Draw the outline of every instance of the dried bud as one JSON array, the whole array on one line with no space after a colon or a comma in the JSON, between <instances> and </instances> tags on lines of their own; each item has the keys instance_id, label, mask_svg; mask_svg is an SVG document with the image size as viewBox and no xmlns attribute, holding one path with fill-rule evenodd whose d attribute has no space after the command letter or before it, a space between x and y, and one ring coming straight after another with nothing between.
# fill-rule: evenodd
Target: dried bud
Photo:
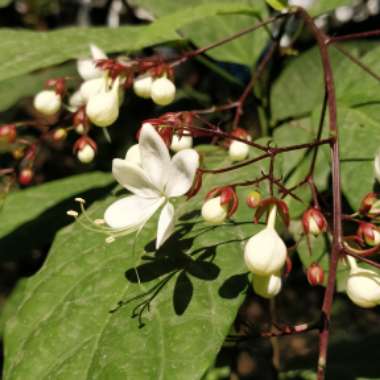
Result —
<instances>
[{"instance_id":1,"label":"dried bud","mask_svg":"<svg viewBox=\"0 0 380 380\"><path fill-rule=\"evenodd\" d=\"M202 207L201 213L203 218L207 223L214 224L219 224L223 223L226 219L228 214L228 204L221 204L221 197L220 196L206 200Z\"/></svg>"},{"instance_id":2,"label":"dried bud","mask_svg":"<svg viewBox=\"0 0 380 380\"><path fill-rule=\"evenodd\" d=\"M29 168L26 168L21 170L18 177L18 181L21 185L26 186L30 184L32 182L34 174L33 170Z\"/></svg>"},{"instance_id":3,"label":"dried bud","mask_svg":"<svg viewBox=\"0 0 380 380\"><path fill-rule=\"evenodd\" d=\"M270 212L267 225L264 229L250 238L247 243L244 250L244 256L245 262L249 270L255 274L262 276L267 276L276 272L280 271L286 262L287 252L286 246L276 231L275 227L276 211L277 207L273 206Z\"/></svg>"},{"instance_id":4,"label":"dried bud","mask_svg":"<svg viewBox=\"0 0 380 380\"><path fill-rule=\"evenodd\" d=\"M176 88L173 82L164 76L154 80L152 84L151 91L151 97L154 102L159 105L164 106L169 104L173 102L174 98L175 98Z\"/></svg>"},{"instance_id":5,"label":"dried bud","mask_svg":"<svg viewBox=\"0 0 380 380\"><path fill-rule=\"evenodd\" d=\"M267 276L253 275L252 282L253 288L256 294L262 297L269 299L274 297L280 292L282 287L282 282L281 277L278 273L274 273Z\"/></svg>"},{"instance_id":6,"label":"dried bud","mask_svg":"<svg viewBox=\"0 0 380 380\"><path fill-rule=\"evenodd\" d=\"M248 206L249 207L254 209L255 208L260 204L261 198L261 194L257 191L251 191L248 195L246 199L246 203Z\"/></svg>"},{"instance_id":7,"label":"dried bud","mask_svg":"<svg viewBox=\"0 0 380 380\"><path fill-rule=\"evenodd\" d=\"M324 273L323 269L320 264L316 263L312 263L307 270L307 279L309 283L311 286L315 286L322 285L324 280Z\"/></svg>"},{"instance_id":8,"label":"dried bud","mask_svg":"<svg viewBox=\"0 0 380 380\"><path fill-rule=\"evenodd\" d=\"M361 222L359 226L357 233L357 234L367 245L372 247L380 244L380 230L374 224L365 222Z\"/></svg>"},{"instance_id":9,"label":"dried bud","mask_svg":"<svg viewBox=\"0 0 380 380\"><path fill-rule=\"evenodd\" d=\"M346 285L346 292L351 301L357 305L364 308L369 308L374 307L380 304L380 276L376 271L361 268L357 265L356 260L351 257L347 256L351 268Z\"/></svg>"},{"instance_id":10,"label":"dried bud","mask_svg":"<svg viewBox=\"0 0 380 380\"><path fill-rule=\"evenodd\" d=\"M312 233L315 236L319 236L321 233L326 232L327 228L327 222L324 216L320 210L316 208L310 208L303 214L302 221L303 227L306 234Z\"/></svg>"},{"instance_id":11,"label":"dried bud","mask_svg":"<svg viewBox=\"0 0 380 380\"><path fill-rule=\"evenodd\" d=\"M67 135L67 131L63 128L58 128L53 132L52 137L54 141L62 141L66 139Z\"/></svg>"},{"instance_id":12,"label":"dried bud","mask_svg":"<svg viewBox=\"0 0 380 380\"><path fill-rule=\"evenodd\" d=\"M56 114L60 110L62 102L61 96L56 93L55 91L51 90L43 90L37 94L34 98L34 108L39 112L44 115L49 116Z\"/></svg>"},{"instance_id":13,"label":"dried bud","mask_svg":"<svg viewBox=\"0 0 380 380\"><path fill-rule=\"evenodd\" d=\"M133 89L136 95L140 97L145 99L149 99L151 96L151 90L153 82L153 78L149 75L147 74L143 74L145 75L141 75L134 79L133 85Z\"/></svg>"},{"instance_id":14,"label":"dried bud","mask_svg":"<svg viewBox=\"0 0 380 380\"><path fill-rule=\"evenodd\" d=\"M134 163L140 166L141 164L141 155L140 151L139 144L133 144L128 150L126 154L125 159L126 160L129 162Z\"/></svg>"},{"instance_id":15,"label":"dried bud","mask_svg":"<svg viewBox=\"0 0 380 380\"><path fill-rule=\"evenodd\" d=\"M185 149L189 149L192 148L193 143L193 139L191 135L186 135L180 136L176 134L173 134L171 142L170 149L175 152L178 152Z\"/></svg>"},{"instance_id":16,"label":"dried bud","mask_svg":"<svg viewBox=\"0 0 380 380\"><path fill-rule=\"evenodd\" d=\"M12 124L7 124L0 126L0 143L3 142L11 144L12 143L15 141L17 135L16 126Z\"/></svg>"},{"instance_id":17,"label":"dried bud","mask_svg":"<svg viewBox=\"0 0 380 380\"><path fill-rule=\"evenodd\" d=\"M107 127L115 122L119 115L119 77L114 82L112 86L111 90L102 92L90 98L86 106L86 113L91 122L97 126L102 127Z\"/></svg>"}]
</instances>

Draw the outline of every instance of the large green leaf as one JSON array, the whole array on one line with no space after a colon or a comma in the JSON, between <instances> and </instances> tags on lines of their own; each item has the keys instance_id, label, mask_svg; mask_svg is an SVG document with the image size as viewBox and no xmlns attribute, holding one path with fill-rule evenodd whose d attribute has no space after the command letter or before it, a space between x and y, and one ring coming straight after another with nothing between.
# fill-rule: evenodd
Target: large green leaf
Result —
<instances>
[{"instance_id":1,"label":"large green leaf","mask_svg":"<svg viewBox=\"0 0 380 380\"><path fill-rule=\"evenodd\" d=\"M13 0L0 0L0 8L3 7L5 7L9 5Z\"/></svg>"},{"instance_id":2,"label":"large green leaf","mask_svg":"<svg viewBox=\"0 0 380 380\"><path fill-rule=\"evenodd\" d=\"M212 16L207 18L207 22L201 20L181 29L182 34L198 46L206 46L214 42L222 39L252 25L259 20L267 17L267 10L264 1L245 0L244 2L251 8L247 15L235 15ZM224 61L248 65L252 66L256 61L263 50L268 40L268 32L263 28L212 50L206 53L213 58ZM181 1L175 2L168 0L153 1L151 0L135 0L134 3L144 7L151 11L155 16L162 17L178 10L184 5ZM206 0L197 0L192 4L207 4ZM228 3L228 1L224 0L219 3Z\"/></svg>"},{"instance_id":3,"label":"large green leaf","mask_svg":"<svg viewBox=\"0 0 380 380\"><path fill-rule=\"evenodd\" d=\"M248 222L253 217L246 213L249 208L242 206L233 223L220 226L207 226L199 219L199 209L204 193L214 186L256 175L259 170L254 167L236 171L228 175L206 175L202 193L187 202L179 201L176 208L180 216L174 234L157 253L153 249L157 220L151 220L137 237L131 236L120 238L111 244L105 243L104 235L85 229L77 222L60 232L41 271L23 285L15 314L6 324L5 341L5 379L106 379L199 379L213 361L228 332L243 298L247 282L242 255L242 247L247 238L261 227ZM211 160L209 151L202 151L206 165L223 166L228 164L222 151L213 148ZM111 197L87 211L92 218L101 216L105 207L115 198Z\"/></svg>"},{"instance_id":4,"label":"large green leaf","mask_svg":"<svg viewBox=\"0 0 380 380\"><path fill-rule=\"evenodd\" d=\"M243 13L252 11L252 7L243 2L234 2L232 3L207 3L193 7L185 8L162 18L146 26L126 26L115 29L109 28L67 28L50 32L37 32L21 30L0 29L0 56L5 57L0 63L0 80L20 75L37 69L46 67L88 54L88 43L95 43L107 52L126 51L133 51L157 44L182 39L176 31L190 23L219 14Z\"/></svg>"}]
</instances>

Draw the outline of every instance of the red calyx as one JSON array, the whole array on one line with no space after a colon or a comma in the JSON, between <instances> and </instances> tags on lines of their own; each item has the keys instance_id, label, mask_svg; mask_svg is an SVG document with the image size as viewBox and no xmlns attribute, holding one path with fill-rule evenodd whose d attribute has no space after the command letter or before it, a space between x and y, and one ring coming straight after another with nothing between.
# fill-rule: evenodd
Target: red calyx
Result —
<instances>
[{"instance_id":1,"label":"red calyx","mask_svg":"<svg viewBox=\"0 0 380 380\"><path fill-rule=\"evenodd\" d=\"M193 197L198 193L201 188L203 179L203 173L201 170L197 169L197 170L194 181L192 186L186 195L187 195L187 199L189 199Z\"/></svg>"},{"instance_id":2,"label":"red calyx","mask_svg":"<svg viewBox=\"0 0 380 380\"><path fill-rule=\"evenodd\" d=\"M324 273L323 269L320 264L316 263L312 263L307 270L307 279L309 283L311 286L315 286L322 285L324 280Z\"/></svg>"},{"instance_id":3,"label":"red calyx","mask_svg":"<svg viewBox=\"0 0 380 380\"><path fill-rule=\"evenodd\" d=\"M357 234L361 241L362 242L363 242L369 246L375 246L379 244L379 240L378 236L380 236L379 234L379 230L374 224L366 222L361 222L357 231Z\"/></svg>"},{"instance_id":4,"label":"red calyx","mask_svg":"<svg viewBox=\"0 0 380 380\"><path fill-rule=\"evenodd\" d=\"M13 143L15 140L17 136L17 132L16 127L14 124L6 124L1 126L0 127L0 142L3 141L9 143Z\"/></svg>"},{"instance_id":5,"label":"red calyx","mask_svg":"<svg viewBox=\"0 0 380 380\"><path fill-rule=\"evenodd\" d=\"M321 211L317 208L313 207L304 212L303 216L302 217L302 221L304 232L307 234L311 233L316 236L324 232L326 232L328 224L324 216Z\"/></svg>"},{"instance_id":6,"label":"red calyx","mask_svg":"<svg viewBox=\"0 0 380 380\"><path fill-rule=\"evenodd\" d=\"M289 214L289 210L287 204L283 201L272 197L264 199L260 202L258 207L257 208L254 219L254 223L259 223L259 221L262 215L267 211L268 211L271 206L276 205L280 216L286 226L289 226L290 221Z\"/></svg>"},{"instance_id":7,"label":"red calyx","mask_svg":"<svg viewBox=\"0 0 380 380\"><path fill-rule=\"evenodd\" d=\"M228 212L227 216L230 217L235 213L238 207L239 203L238 197L234 187L230 186L228 186L224 187L216 188L207 193L206 197L205 198L206 200L212 198L219 196L220 196L220 204L223 205L227 205L228 207Z\"/></svg>"},{"instance_id":8,"label":"red calyx","mask_svg":"<svg viewBox=\"0 0 380 380\"><path fill-rule=\"evenodd\" d=\"M81 137L77 139L73 146L73 150L74 154L83 149L86 145L90 145L94 150L96 153L97 149L97 145L95 141L89 137L87 136L81 136Z\"/></svg>"},{"instance_id":9,"label":"red calyx","mask_svg":"<svg viewBox=\"0 0 380 380\"><path fill-rule=\"evenodd\" d=\"M66 87L66 82L64 78L53 78L55 79L50 79L46 81L46 86L49 87L53 87L55 91L57 94L62 96L64 94Z\"/></svg>"}]
</instances>

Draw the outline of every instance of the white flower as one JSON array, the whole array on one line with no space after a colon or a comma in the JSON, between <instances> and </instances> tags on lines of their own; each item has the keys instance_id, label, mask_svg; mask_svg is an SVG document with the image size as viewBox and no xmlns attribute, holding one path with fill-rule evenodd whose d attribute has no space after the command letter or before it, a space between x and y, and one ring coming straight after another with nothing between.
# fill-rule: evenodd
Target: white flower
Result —
<instances>
[{"instance_id":1,"label":"white flower","mask_svg":"<svg viewBox=\"0 0 380 380\"><path fill-rule=\"evenodd\" d=\"M351 301L357 305L364 308L370 308L380 304L380 275L372 270L360 268L357 264L354 258L347 256L351 268L346 285L346 292Z\"/></svg>"},{"instance_id":2,"label":"white flower","mask_svg":"<svg viewBox=\"0 0 380 380\"><path fill-rule=\"evenodd\" d=\"M174 98L175 98L176 88L172 81L165 77L163 77L154 80L151 89L151 97L154 102L159 105L164 106L169 104L173 102Z\"/></svg>"},{"instance_id":3,"label":"white flower","mask_svg":"<svg viewBox=\"0 0 380 380\"><path fill-rule=\"evenodd\" d=\"M58 112L61 107L62 101L61 96L53 90L44 90L36 94L33 104L35 109L39 112L47 116L51 116Z\"/></svg>"},{"instance_id":4,"label":"white flower","mask_svg":"<svg viewBox=\"0 0 380 380\"><path fill-rule=\"evenodd\" d=\"M128 150L125 157L125 160L129 162L134 163L140 166L141 166L141 156L140 151L139 144L133 144Z\"/></svg>"},{"instance_id":5,"label":"white flower","mask_svg":"<svg viewBox=\"0 0 380 380\"><path fill-rule=\"evenodd\" d=\"M239 141L232 141L229 147L229 156L232 161L241 161L246 159L249 153L249 145L243 142Z\"/></svg>"},{"instance_id":6,"label":"white flower","mask_svg":"<svg viewBox=\"0 0 380 380\"><path fill-rule=\"evenodd\" d=\"M174 151L174 152L178 152L184 149L187 149L192 148L193 143L193 139L191 135L186 135L180 136L176 134L174 134L172 138L170 149Z\"/></svg>"},{"instance_id":7,"label":"white flower","mask_svg":"<svg viewBox=\"0 0 380 380\"><path fill-rule=\"evenodd\" d=\"M281 277L279 273L275 273L268 276L253 275L252 282L253 288L256 294L265 298L272 298L277 295L280 291L282 287L282 282Z\"/></svg>"},{"instance_id":8,"label":"white flower","mask_svg":"<svg viewBox=\"0 0 380 380\"><path fill-rule=\"evenodd\" d=\"M136 95L143 98L148 99L151 97L151 91L153 80L153 79L150 75L144 74L146 75L141 75L136 78L135 79L133 83L133 88Z\"/></svg>"},{"instance_id":9,"label":"white flower","mask_svg":"<svg viewBox=\"0 0 380 380\"><path fill-rule=\"evenodd\" d=\"M228 204L221 205L221 196L208 199L203 205L201 210L201 214L203 218L207 223L214 224L219 224L223 223L226 219L228 214Z\"/></svg>"},{"instance_id":10,"label":"white flower","mask_svg":"<svg viewBox=\"0 0 380 380\"><path fill-rule=\"evenodd\" d=\"M184 195L191 188L199 163L199 157L196 151L192 149L184 150L176 154L170 159L169 151L159 134L149 123L145 123L141 130L139 141L139 148L141 156L141 167L134 163L121 159L113 159L113 175L120 184L133 193L133 194L115 202L108 207L104 216L106 222L112 229L132 232L141 229L148 220L159 208L163 205L159 218L157 231L156 250L160 247L173 232L175 220L174 208L168 199Z\"/></svg>"},{"instance_id":11,"label":"white flower","mask_svg":"<svg viewBox=\"0 0 380 380\"><path fill-rule=\"evenodd\" d=\"M107 59L107 56L100 48L93 44L90 44L90 49L92 58L79 59L77 62L77 68L78 72L82 78L86 81L96 78L103 76L103 72L100 68L96 67L96 60Z\"/></svg>"},{"instance_id":12,"label":"white flower","mask_svg":"<svg viewBox=\"0 0 380 380\"><path fill-rule=\"evenodd\" d=\"M267 276L279 271L283 266L285 264L287 252L286 246L278 234L275 229L276 207L274 205L270 211L267 225L264 229L249 239L245 247L244 254L245 262L249 270L255 274L263 276Z\"/></svg>"},{"instance_id":13,"label":"white flower","mask_svg":"<svg viewBox=\"0 0 380 380\"><path fill-rule=\"evenodd\" d=\"M81 84L79 91L81 96L84 102L87 103L91 97L95 96L102 92L104 92L107 87L107 81L105 76L100 77L92 79L86 81Z\"/></svg>"},{"instance_id":14,"label":"white flower","mask_svg":"<svg viewBox=\"0 0 380 380\"><path fill-rule=\"evenodd\" d=\"M96 95L92 96L89 100L86 106L86 113L91 122L97 126L102 127L107 127L115 122L119 115L119 78L116 78L110 90L105 90Z\"/></svg>"}]
</instances>

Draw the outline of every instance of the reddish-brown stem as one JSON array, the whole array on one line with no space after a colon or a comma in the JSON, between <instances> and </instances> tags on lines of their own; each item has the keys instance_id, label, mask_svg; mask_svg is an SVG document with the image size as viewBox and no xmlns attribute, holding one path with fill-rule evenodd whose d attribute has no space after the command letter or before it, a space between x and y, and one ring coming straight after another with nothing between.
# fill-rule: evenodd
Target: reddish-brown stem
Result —
<instances>
[{"instance_id":1,"label":"reddish-brown stem","mask_svg":"<svg viewBox=\"0 0 380 380\"><path fill-rule=\"evenodd\" d=\"M243 107L246 100L249 95L253 89L261 75L267 66L274 54L277 48L278 43L272 42L270 47L264 56L251 78L250 82L248 84L245 88L242 94L238 100L233 123L233 130L239 126L241 116L243 112Z\"/></svg>"},{"instance_id":2,"label":"reddish-brown stem","mask_svg":"<svg viewBox=\"0 0 380 380\"><path fill-rule=\"evenodd\" d=\"M330 37L326 40L326 44L332 44L332 43L344 41L351 40L355 39L372 37L376 36L380 36L380 29L376 30L356 33L340 36Z\"/></svg>"},{"instance_id":3,"label":"reddish-brown stem","mask_svg":"<svg viewBox=\"0 0 380 380\"><path fill-rule=\"evenodd\" d=\"M380 263L376 262L372 260L362 256L354 253L346 249L346 246L344 249L345 253L353 257L370 265L379 269L380 269Z\"/></svg>"},{"instance_id":4,"label":"reddish-brown stem","mask_svg":"<svg viewBox=\"0 0 380 380\"><path fill-rule=\"evenodd\" d=\"M302 17L306 24L313 34L318 45L322 62L324 74L324 80L326 88L328 105L330 134L333 139L331 143L332 169L333 211L333 237L328 279L322 307L323 323L323 327L320 332L319 357L318 362L317 379L321 380L325 379L325 369L326 365L329 336L329 326L334 295L337 266L342 247L342 231L341 216L342 212L341 197L340 172L339 149L339 143L337 121L337 113L335 91L332 69L327 46L328 44L328 38L318 29L313 20L305 10L299 8L297 13Z\"/></svg>"}]
</instances>

